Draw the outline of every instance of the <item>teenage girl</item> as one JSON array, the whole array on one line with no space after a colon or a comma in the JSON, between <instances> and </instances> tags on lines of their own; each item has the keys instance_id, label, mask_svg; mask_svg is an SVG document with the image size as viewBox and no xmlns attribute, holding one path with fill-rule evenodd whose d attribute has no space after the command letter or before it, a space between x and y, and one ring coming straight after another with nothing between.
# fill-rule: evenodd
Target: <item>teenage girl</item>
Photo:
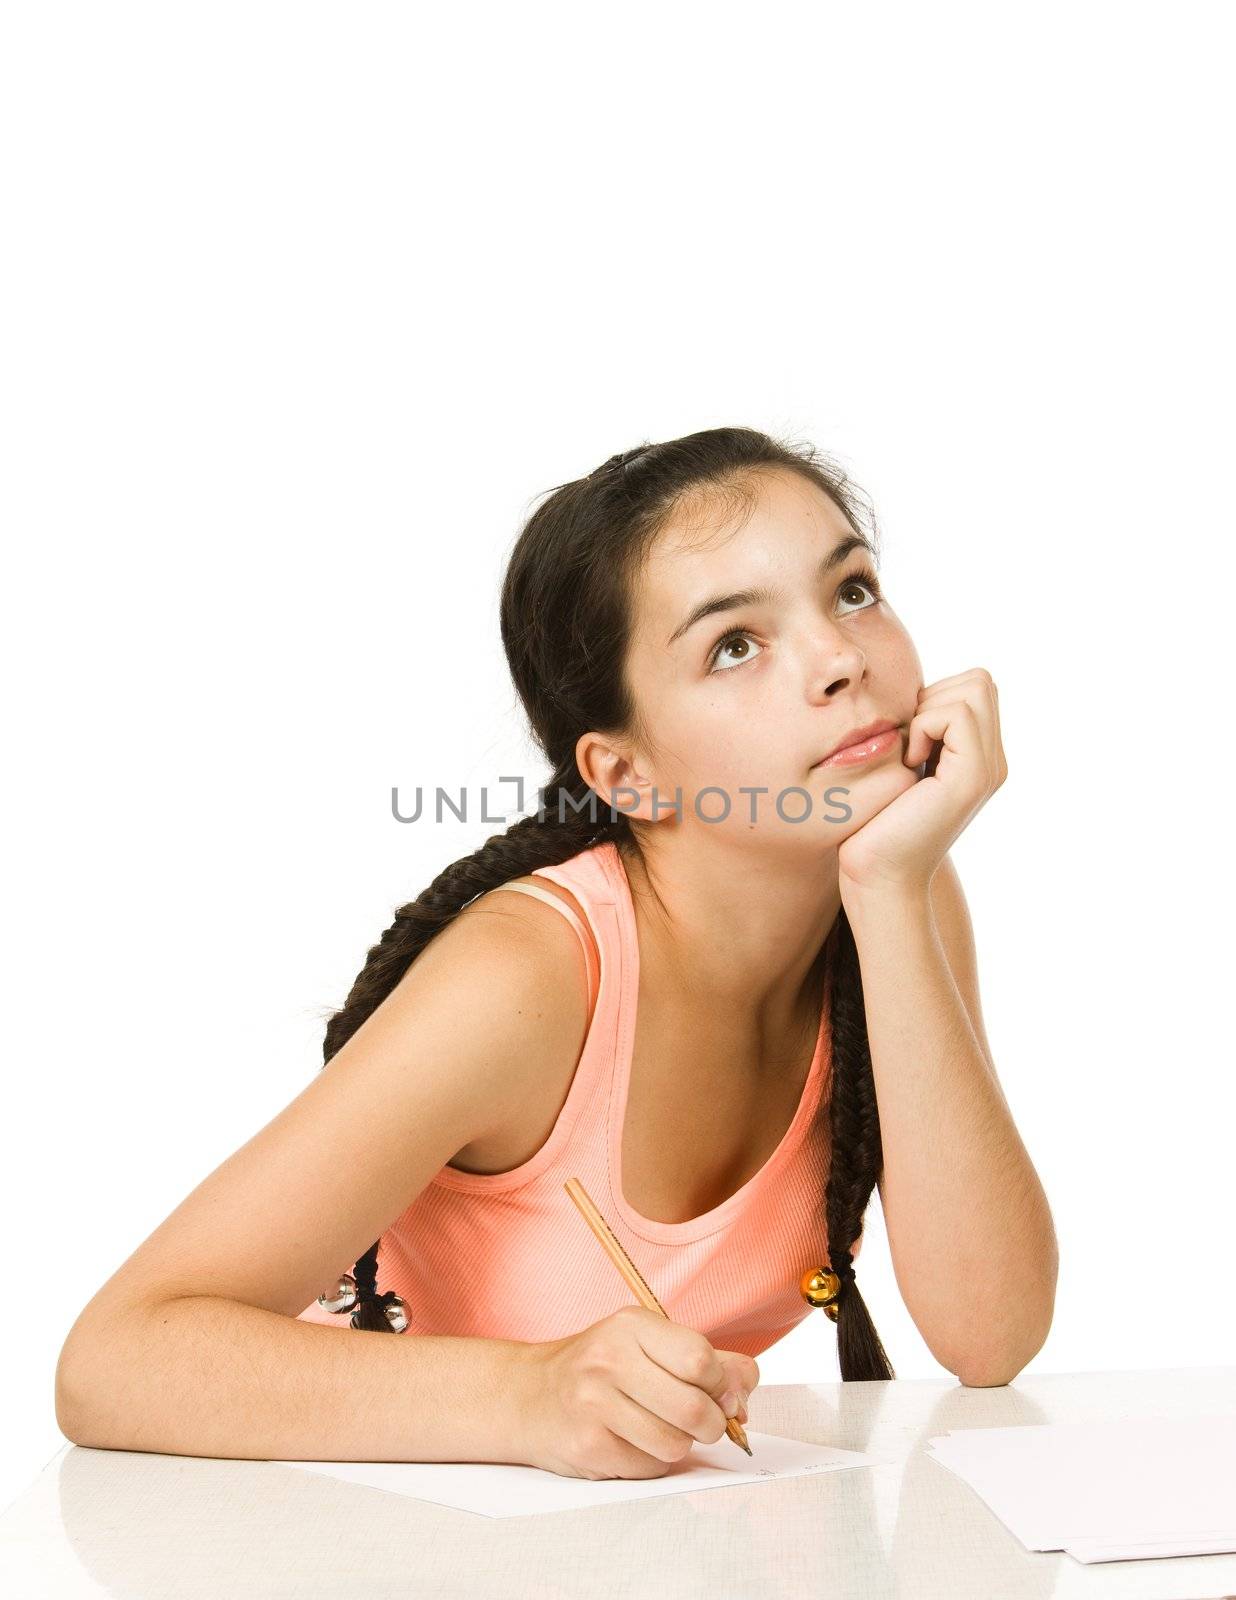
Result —
<instances>
[{"instance_id":1,"label":"teenage girl","mask_svg":"<svg viewBox=\"0 0 1236 1600\"><path fill-rule=\"evenodd\" d=\"M233 1458L515 1462L586 1478L661 1476L698 1441L717 1442L760 1378L755 1358L819 1304L835 1323L843 1379L894 1376L854 1279L864 1213L878 1184L899 1290L933 1354L966 1384L1006 1383L1044 1343L1055 1302L1056 1243L1048 1204L999 1086L982 1024L970 919L948 848L1006 776L994 682L981 667L924 686L915 646L882 592L862 496L820 452L743 428L718 428L623 453L549 495L527 520L510 559L500 604L503 646L530 725L553 770L534 811L448 868L394 916L326 1030L324 1068L295 1100L194 1190L88 1303L70 1331L57 1365L56 1412L63 1433L82 1445ZM564 1190L578 1176L669 1315L640 1308Z\"/></svg>"}]
</instances>

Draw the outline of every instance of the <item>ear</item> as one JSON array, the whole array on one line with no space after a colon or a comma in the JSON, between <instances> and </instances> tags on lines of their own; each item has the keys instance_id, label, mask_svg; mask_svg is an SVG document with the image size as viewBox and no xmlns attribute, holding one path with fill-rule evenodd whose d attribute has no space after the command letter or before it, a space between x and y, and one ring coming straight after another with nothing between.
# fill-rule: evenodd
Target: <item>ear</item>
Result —
<instances>
[{"instance_id":1,"label":"ear","mask_svg":"<svg viewBox=\"0 0 1236 1600\"><path fill-rule=\"evenodd\" d=\"M636 752L607 742L601 735L591 732L581 736L576 745L575 758L579 773L605 806L611 805L629 818L654 821L669 813L670 801L656 793L654 779L646 774ZM658 804L658 815L654 817L652 809L654 797Z\"/></svg>"}]
</instances>

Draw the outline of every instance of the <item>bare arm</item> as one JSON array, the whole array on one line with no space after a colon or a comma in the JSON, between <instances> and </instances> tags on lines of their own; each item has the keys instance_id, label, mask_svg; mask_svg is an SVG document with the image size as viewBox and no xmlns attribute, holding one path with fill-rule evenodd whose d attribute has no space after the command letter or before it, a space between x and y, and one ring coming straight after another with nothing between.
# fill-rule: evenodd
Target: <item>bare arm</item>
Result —
<instances>
[{"instance_id":1,"label":"bare arm","mask_svg":"<svg viewBox=\"0 0 1236 1600\"><path fill-rule=\"evenodd\" d=\"M61 1357L56 1386L57 1421L66 1438L89 1447L239 1459L521 1462L523 1377L533 1345L494 1339L373 1333L302 1322L265 1309L213 1296L180 1299L123 1314L106 1330L95 1327L96 1347L84 1366Z\"/></svg>"},{"instance_id":2,"label":"bare arm","mask_svg":"<svg viewBox=\"0 0 1236 1600\"><path fill-rule=\"evenodd\" d=\"M205 1179L129 1258L81 1312L64 1343L56 1373L56 1417L67 1438L93 1447L257 1459L515 1460L519 1442L519 1374L538 1345L503 1340L362 1331L298 1321L298 1314L402 1214L437 1171L469 1142L505 1125L539 1073L563 1074L562 1057L577 1059L588 1004L576 940L559 916L531 901L522 917L466 910L427 946L393 991L295 1100ZM342 1138L358 1153L346 1163L337 1158Z\"/></svg>"},{"instance_id":3,"label":"bare arm","mask_svg":"<svg viewBox=\"0 0 1236 1600\"><path fill-rule=\"evenodd\" d=\"M847 906L859 954L884 1157L880 1194L897 1282L908 1310L936 1358L969 1386L1006 1384L1043 1345L1052 1321L1058 1263L1057 1243L1048 1202L995 1074L981 1018L970 920L954 865L946 856L927 893L874 893Z\"/></svg>"}]
</instances>

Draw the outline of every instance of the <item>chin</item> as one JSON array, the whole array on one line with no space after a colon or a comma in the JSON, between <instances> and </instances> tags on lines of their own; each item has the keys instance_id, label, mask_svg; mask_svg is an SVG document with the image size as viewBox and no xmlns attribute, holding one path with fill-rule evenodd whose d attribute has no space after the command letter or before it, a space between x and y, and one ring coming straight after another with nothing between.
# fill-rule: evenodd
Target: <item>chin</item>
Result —
<instances>
[{"instance_id":1,"label":"chin","mask_svg":"<svg viewBox=\"0 0 1236 1600\"><path fill-rule=\"evenodd\" d=\"M848 782L834 781L815 789L823 815L836 817L843 806L851 811L852 818L826 825L842 838L870 819L917 782L917 772L898 763L894 766L891 762L885 767L864 773L856 780L852 774ZM828 800L824 797L830 790L833 794Z\"/></svg>"}]
</instances>

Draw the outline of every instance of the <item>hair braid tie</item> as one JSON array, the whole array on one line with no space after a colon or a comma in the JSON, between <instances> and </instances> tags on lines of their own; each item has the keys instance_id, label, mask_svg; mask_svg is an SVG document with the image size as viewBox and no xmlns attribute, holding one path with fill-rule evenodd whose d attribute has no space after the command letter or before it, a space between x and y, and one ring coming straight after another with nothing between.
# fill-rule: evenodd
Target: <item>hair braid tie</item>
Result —
<instances>
[{"instance_id":1,"label":"hair braid tie","mask_svg":"<svg viewBox=\"0 0 1236 1600\"><path fill-rule=\"evenodd\" d=\"M401 1333L408 1327L406 1303L391 1290L379 1294L374 1290L358 1284L352 1273L344 1273L333 1287L319 1296L317 1302L323 1309L334 1314L353 1312L349 1322L353 1328L365 1328L363 1307L368 1304L376 1306L392 1332Z\"/></svg>"},{"instance_id":2,"label":"hair braid tie","mask_svg":"<svg viewBox=\"0 0 1236 1600\"><path fill-rule=\"evenodd\" d=\"M846 1257L839 1257L834 1268L815 1267L804 1273L800 1285L801 1292L808 1305L823 1309L832 1322L837 1322L838 1308L845 1289L856 1282L855 1268L847 1253Z\"/></svg>"}]
</instances>

